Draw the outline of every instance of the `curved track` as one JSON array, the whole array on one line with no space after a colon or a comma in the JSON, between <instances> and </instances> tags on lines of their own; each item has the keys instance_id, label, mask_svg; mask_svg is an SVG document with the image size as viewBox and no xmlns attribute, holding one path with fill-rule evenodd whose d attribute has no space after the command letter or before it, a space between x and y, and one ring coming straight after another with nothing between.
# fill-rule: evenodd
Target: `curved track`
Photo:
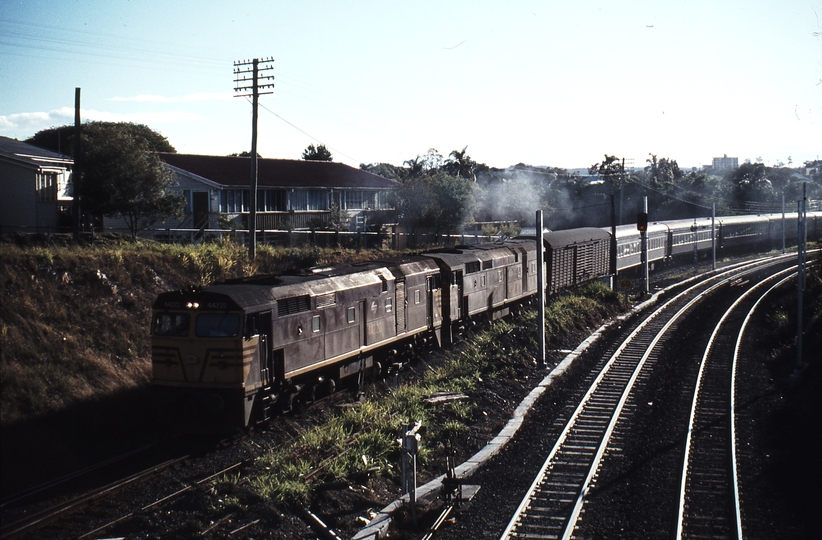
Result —
<instances>
[{"instance_id":1,"label":"curved track","mask_svg":"<svg viewBox=\"0 0 822 540\"><path fill-rule=\"evenodd\" d=\"M725 313L712 334L700 365L690 416L681 483L676 538L730 537L742 538L743 526L740 508L739 479L737 472L736 447L735 389L737 362L745 328L753 312L766 295L796 275L795 269L787 269L756 284L739 297ZM790 274L756 297L754 293L786 274Z\"/></svg>"},{"instance_id":2,"label":"curved track","mask_svg":"<svg viewBox=\"0 0 822 540\"><path fill-rule=\"evenodd\" d=\"M570 538L573 534L587 498L596 481L598 472L607 456L621 451L619 437L614 436L619 422L624 419L626 404L637 382L643 375L643 367L655 362L664 341L673 331L680 320L702 301L722 287L744 280L747 275L785 260L779 258L751 263L718 273L684 290L660 306L635 328L619 346L604 366L574 412L503 534L501 538Z\"/></svg>"}]
</instances>

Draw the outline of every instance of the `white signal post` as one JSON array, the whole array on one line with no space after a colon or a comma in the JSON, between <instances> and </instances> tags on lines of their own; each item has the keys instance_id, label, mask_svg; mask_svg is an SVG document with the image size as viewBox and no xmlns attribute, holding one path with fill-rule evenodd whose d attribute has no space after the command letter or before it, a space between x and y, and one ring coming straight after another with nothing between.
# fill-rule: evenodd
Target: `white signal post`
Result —
<instances>
[{"instance_id":1,"label":"white signal post","mask_svg":"<svg viewBox=\"0 0 822 540\"><path fill-rule=\"evenodd\" d=\"M545 285L544 237L543 232L543 215L541 210L536 210L536 232L537 266L538 306L538 334L537 338L539 347L537 363L539 367L544 367L546 356L545 327L545 302L546 298Z\"/></svg>"}]
</instances>

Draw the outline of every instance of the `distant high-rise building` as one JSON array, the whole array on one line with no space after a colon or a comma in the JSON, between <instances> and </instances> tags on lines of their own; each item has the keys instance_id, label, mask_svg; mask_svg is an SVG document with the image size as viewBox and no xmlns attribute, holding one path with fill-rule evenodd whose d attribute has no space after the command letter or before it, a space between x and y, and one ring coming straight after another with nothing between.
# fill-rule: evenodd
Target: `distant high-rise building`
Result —
<instances>
[{"instance_id":1,"label":"distant high-rise building","mask_svg":"<svg viewBox=\"0 0 822 540\"><path fill-rule=\"evenodd\" d=\"M737 157L728 157L726 153L722 158L713 158L712 165L713 170L720 170L735 169L739 167Z\"/></svg>"}]
</instances>

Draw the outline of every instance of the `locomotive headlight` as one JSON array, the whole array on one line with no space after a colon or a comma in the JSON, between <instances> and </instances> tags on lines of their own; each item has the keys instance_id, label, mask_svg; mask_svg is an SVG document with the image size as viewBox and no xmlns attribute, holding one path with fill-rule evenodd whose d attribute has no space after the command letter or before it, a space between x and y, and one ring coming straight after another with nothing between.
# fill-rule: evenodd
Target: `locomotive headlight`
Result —
<instances>
[{"instance_id":1,"label":"locomotive headlight","mask_svg":"<svg viewBox=\"0 0 822 540\"><path fill-rule=\"evenodd\" d=\"M185 306L189 309L198 309L199 307L199 303L197 302L188 302Z\"/></svg>"}]
</instances>

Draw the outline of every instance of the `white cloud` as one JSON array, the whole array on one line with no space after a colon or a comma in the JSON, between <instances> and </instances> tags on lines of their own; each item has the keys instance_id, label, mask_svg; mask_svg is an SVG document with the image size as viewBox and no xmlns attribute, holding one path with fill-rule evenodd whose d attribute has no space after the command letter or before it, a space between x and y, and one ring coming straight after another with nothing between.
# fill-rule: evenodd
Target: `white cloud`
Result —
<instances>
[{"instance_id":1,"label":"white cloud","mask_svg":"<svg viewBox=\"0 0 822 540\"><path fill-rule=\"evenodd\" d=\"M34 112L20 113L4 116L0 116L0 133L34 133L43 129L59 125L64 125L73 121L74 113L72 108L64 108L48 112Z\"/></svg>"},{"instance_id":2,"label":"white cloud","mask_svg":"<svg viewBox=\"0 0 822 540\"><path fill-rule=\"evenodd\" d=\"M29 112L0 116L0 134L9 134L16 137L32 135L41 130L74 123L74 109L70 107L64 107L47 112ZM91 121L129 122L149 125L196 121L201 120L202 116L193 113L176 111L153 112L118 113L85 109L81 109L81 118L82 122Z\"/></svg>"},{"instance_id":3,"label":"white cloud","mask_svg":"<svg viewBox=\"0 0 822 540\"><path fill-rule=\"evenodd\" d=\"M228 92L204 92L202 93L195 93L174 97L170 97L148 94L141 94L131 97L116 97L110 98L110 101L125 102L164 103L202 102L205 101L220 101L229 100L234 97L232 93Z\"/></svg>"}]
</instances>

